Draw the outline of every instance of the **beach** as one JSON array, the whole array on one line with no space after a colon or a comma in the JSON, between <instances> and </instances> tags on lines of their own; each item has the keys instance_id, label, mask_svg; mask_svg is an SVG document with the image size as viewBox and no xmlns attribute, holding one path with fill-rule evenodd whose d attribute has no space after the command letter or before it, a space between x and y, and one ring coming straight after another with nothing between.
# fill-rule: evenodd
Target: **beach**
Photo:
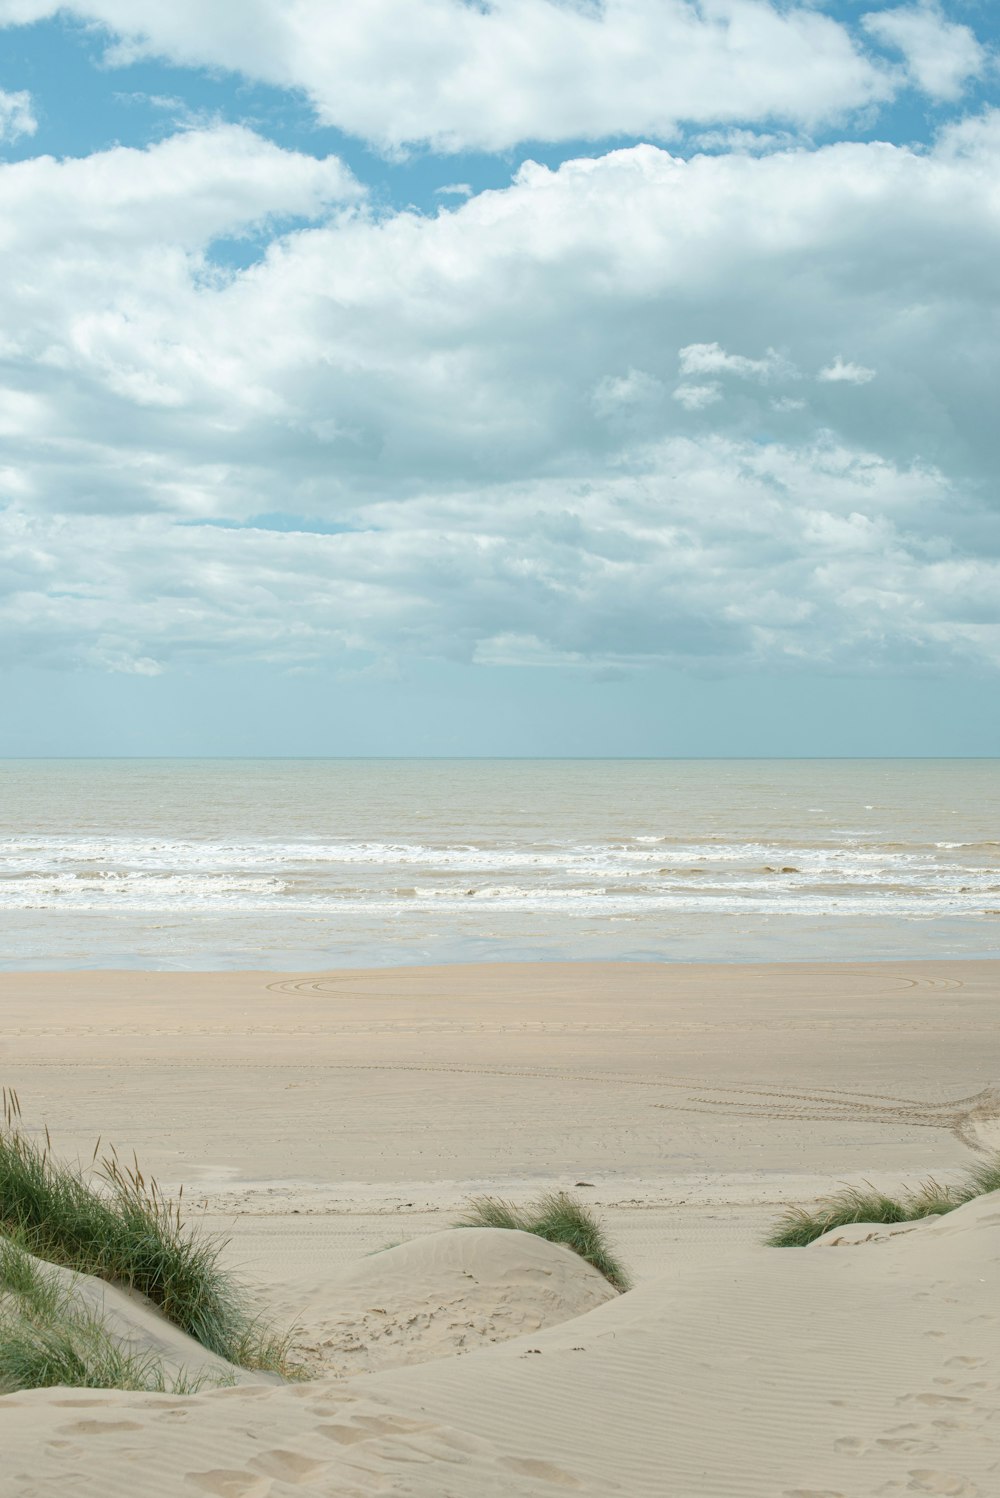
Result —
<instances>
[{"instance_id":1,"label":"beach","mask_svg":"<svg viewBox=\"0 0 1000 1498\"><path fill-rule=\"evenodd\" d=\"M891 1187L930 1176L949 1182L1000 1144L1000 1098L995 1064L1000 962L971 960L822 964L505 963L293 973L58 972L1 974L3 1080L18 1090L28 1125L48 1124L59 1152L89 1160L98 1134L185 1198L190 1218L228 1235L227 1261L245 1274L326 1371L312 1384L206 1392L185 1403L185 1428L200 1435L178 1445L161 1396L45 1391L2 1400L15 1436L5 1493L22 1498L71 1482L75 1494L508 1493L742 1494L983 1493L1000 1455L986 1429L997 1367L990 1197L927 1225L875 1232L858 1245L781 1251L761 1244L784 1203L808 1203L847 1180ZM560 1306L571 1318L512 1339L511 1287L549 1272L517 1258L486 1272L435 1260L430 1235L446 1233L472 1195L525 1199L548 1189L572 1191L596 1210L636 1286L593 1305L594 1286L564 1286ZM506 1283L508 1308L491 1333L478 1303L460 1336L400 1352L368 1325L352 1355L337 1314L377 1293L389 1244L412 1256L414 1318L449 1274Z\"/></svg>"},{"instance_id":2,"label":"beach","mask_svg":"<svg viewBox=\"0 0 1000 1498\"><path fill-rule=\"evenodd\" d=\"M1000 250L1000 0L266 0L158 5L147 0L0 0L0 621L0 1498L1000 1498L1000 655L996 289Z\"/></svg>"}]
</instances>

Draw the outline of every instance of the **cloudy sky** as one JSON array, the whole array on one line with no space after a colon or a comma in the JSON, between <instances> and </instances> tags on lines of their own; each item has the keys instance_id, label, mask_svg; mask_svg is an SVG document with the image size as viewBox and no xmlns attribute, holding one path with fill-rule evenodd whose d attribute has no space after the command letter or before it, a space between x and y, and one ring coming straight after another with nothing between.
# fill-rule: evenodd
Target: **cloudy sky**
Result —
<instances>
[{"instance_id":1,"label":"cloudy sky","mask_svg":"<svg viewBox=\"0 0 1000 1498\"><path fill-rule=\"evenodd\" d=\"M0 753L807 754L1000 753L1000 9L990 0L895 5L745 0L0 0Z\"/></svg>"}]
</instances>

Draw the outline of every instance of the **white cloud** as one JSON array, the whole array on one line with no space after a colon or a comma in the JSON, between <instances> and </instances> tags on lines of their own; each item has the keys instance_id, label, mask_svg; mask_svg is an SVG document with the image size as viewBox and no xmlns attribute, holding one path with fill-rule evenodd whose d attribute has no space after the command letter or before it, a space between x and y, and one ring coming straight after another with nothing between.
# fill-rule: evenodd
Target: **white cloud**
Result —
<instances>
[{"instance_id":1,"label":"white cloud","mask_svg":"<svg viewBox=\"0 0 1000 1498\"><path fill-rule=\"evenodd\" d=\"M422 141L440 150L502 149L524 140L577 140L629 135L670 139L680 123L745 125L755 120L809 127L892 97L892 70L866 56L845 27L806 4L788 6L773 0L715 0L708 6L685 0L606 0L597 6L572 0L495 0L487 6L456 0L364 0L330 5L329 0L180 0L0 0L0 25L63 13L106 27L115 39L111 62L159 55L175 63L227 69L308 94L320 120L392 150Z\"/></svg>"},{"instance_id":2,"label":"white cloud","mask_svg":"<svg viewBox=\"0 0 1000 1498\"><path fill-rule=\"evenodd\" d=\"M337 157L322 158L285 151L244 127L221 125L210 129L177 134L145 150L122 147L82 158L37 157L0 167L0 242L6 253L32 256L64 248L67 237L81 246L103 246L124 268L136 246L194 248L287 216L318 218L336 203L358 200L363 191Z\"/></svg>"},{"instance_id":3,"label":"white cloud","mask_svg":"<svg viewBox=\"0 0 1000 1498\"><path fill-rule=\"evenodd\" d=\"M673 392L673 399L689 411L701 410L721 400L722 394L720 385L715 382L698 384L679 384Z\"/></svg>"},{"instance_id":4,"label":"white cloud","mask_svg":"<svg viewBox=\"0 0 1000 1498\"><path fill-rule=\"evenodd\" d=\"M637 410L660 407L665 397L665 389L662 382L642 370L630 368L625 375L604 377L595 388L592 397L592 404L596 413L607 419L631 415Z\"/></svg>"},{"instance_id":5,"label":"white cloud","mask_svg":"<svg viewBox=\"0 0 1000 1498\"><path fill-rule=\"evenodd\" d=\"M248 383L205 328L201 341L175 321L180 302L192 310L202 288L207 303L228 278L202 258L214 240L241 237L282 218L328 218L333 207L356 202L362 190L339 160L286 152L241 127L220 126L176 135L144 151L122 147L81 159L32 158L0 168L0 245L11 270L16 265L35 291L30 310L9 325L9 353L36 371L28 380L63 381L67 394L53 425L69 440L70 412L80 411L81 435L90 428L80 408L95 391L71 393L67 385L83 373L105 402L123 400L137 406L177 408L232 374L235 407L274 409L272 394Z\"/></svg>"},{"instance_id":6,"label":"white cloud","mask_svg":"<svg viewBox=\"0 0 1000 1498\"><path fill-rule=\"evenodd\" d=\"M0 88L0 143L17 139L25 135L35 135L37 128L37 122L33 109L31 93L27 91L7 91Z\"/></svg>"},{"instance_id":7,"label":"white cloud","mask_svg":"<svg viewBox=\"0 0 1000 1498\"><path fill-rule=\"evenodd\" d=\"M703 151L745 152L752 154L761 154L772 151L811 146L812 142L806 137L787 131L775 132L732 127L721 129L697 132L689 139L692 145Z\"/></svg>"},{"instance_id":8,"label":"white cloud","mask_svg":"<svg viewBox=\"0 0 1000 1498\"><path fill-rule=\"evenodd\" d=\"M839 354L830 364L820 369L816 379L828 383L848 383L856 385L863 385L872 381L876 375L876 370L855 362L845 361Z\"/></svg>"},{"instance_id":9,"label":"white cloud","mask_svg":"<svg viewBox=\"0 0 1000 1498\"><path fill-rule=\"evenodd\" d=\"M472 655L473 663L486 666L545 667L571 667L592 669L592 663L580 652L554 649L549 643L535 635L503 631L478 643Z\"/></svg>"},{"instance_id":10,"label":"white cloud","mask_svg":"<svg viewBox=\"0 0 1000 1498\"><path fill-rule=\"evenodd\" d=\"M678 351L678 363L682 375L708 375L731 374L744 378L766 381L781 375L794 378L796 373L785 358L773 349L768 349L763 358L755 358L727 353L717 342L689 344Z\"/></svg>"},{"instance_id":11,"label":"white cloud","mask_svg":"<svg viewBox=\"0 0 1000 1498\"><path fill-rule=\"evenodd\" d=\"M0 634L43 662L101 661L107 669L149 673L218 653L293 664L337 658L350 663L427 654L480 662L639 664L650 661L733 666L808 661L837 667L962 656L999 664L1000 638L986 615L995 608L1000 569L997 560L964 555L926 524L913 528L922 507L945 516L952 497L945 481L931 470L907 470L830 443L771 448L707 438L669 440L637 453L631 472L598 480L539 480L363 506L354 517L358 531L336 535L180 526L155 515L125 527L112 518L30 516L17 507L0 516L5 571Z\"/></svg>"},{"instance_id":12,"label":"white cloud","mask_svg":"<svg viewBox=\"0 0 1000 1498\"><path fill-rule=\"evenodd\" d=\"M935 3L921 3L868 13L861 19L866 32L884 45L902 53L907 72L914 85L935 100L955 100L961 96L969 80L981 76L986 64L987 53L968 26L950 21Z\"/></svg>"},{"instance_id":13,"label":"white cloud","mask_svg":"<svg viewBox=\"0 0 1000 1498\"><path fill-rule=\"evenodd\" d=\"M654 659L732 667L751 662L883 666L958 659L1000 663L996 607L1000 547L991 495L998 454L991 392L1000 361L989 318L1000 251L1000 127L989 115L949 131L932 152L856 143L770 155L678 159L649 145L548 168L528 163L509 187L424 215L369 213L342 165L282 151L244 130L189 132L147 149L0 166L0 216L7 274L1 283L3 471L0 475L0 638L7 656L148 672L195 658L262 657L293 665L330 660L355 670L414 654L500 660L503 653L611 667ZM879 372L863 400L845 400L829 377L809 383L810 409L790 421L771 406L800 396L795 369L852 369L836 348L862 350ZM290 217L298 223L241 272L212 259L212 241ZM270 515L316 518L298 529L207 525ZM679 348L692 369L675 392Z\"/></svg>"}]
</instances>

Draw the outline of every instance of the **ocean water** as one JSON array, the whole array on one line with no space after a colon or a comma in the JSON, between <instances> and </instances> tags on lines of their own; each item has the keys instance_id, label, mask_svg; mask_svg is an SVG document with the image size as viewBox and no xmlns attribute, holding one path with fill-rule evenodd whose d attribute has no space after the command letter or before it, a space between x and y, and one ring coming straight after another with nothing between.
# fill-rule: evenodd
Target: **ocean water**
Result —
<instances>
[{"instance_id":1,"label":"ocean water","mask_svg":"<svg viewBox=\"0 0 1000 1498\"><path fill-rule=\"evenodd\" d=\"M741 961L1000 956L1000 761L550 760L246 760L0 761L0 966L12 970L99 967L297 969L442 961L592 958Z\"/></svg>"}]
</instances>

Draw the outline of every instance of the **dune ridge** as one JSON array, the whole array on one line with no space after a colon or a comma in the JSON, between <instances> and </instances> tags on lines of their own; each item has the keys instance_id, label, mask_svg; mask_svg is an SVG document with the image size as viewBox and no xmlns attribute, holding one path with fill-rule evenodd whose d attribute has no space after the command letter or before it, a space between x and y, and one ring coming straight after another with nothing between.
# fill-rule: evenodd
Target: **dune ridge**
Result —
<instances>
[{"instance_id":1,"label":"dune ridge","mask_svg":"<svg viewBox=\"0 0 1000 1498\"><path fill-rule=\"evenodd\" d=\"M619 1493L648 1498L677 1493L709 1498L837 1498L914 1493L990 1498L1000 1481L1000 1453L995 1420L1000 1381L996 1268L1000 1253L1000 1193L854 1248L758 1249L664 1275L556 1326L469 1354L355 1377L282 1387L252 1386L210 1391L186 1398L52 1390L9 1396L0 1403L6 1474L3 1491L12 1498L69 1490L83 1498L212 1494L219 1498L290 1498L290 1494L408 1494L414 1498ZM511 1272L527 1273L526 1244L505 1244ZM415 1301L432 1286L413 1284Z\"/></svg>"},{"instance_id":2,"label":"dune ridge","mask_svg":"<svg viewBox=\"0 0 1000 1498\"><path fill-rule=\"evenodd\" d=\"M5 1074L68 1152L88 1156L101 1131L169 1185L183 1180L202 1227L232 1235L225 1264L252 1281L281 1325L297 1319L323 1377L298 1387L252 1383L186 1397L51 1390L0 1398L1 1498L204 1498L395 1494L418 1498L541 1498L561 1492L641 1498L995 1498L1000 1482L997 1274L1000 1201L985 1195L938 1219L892 1226L856 1224L803 1249L762 1246L785 1204L810 1205L847 1181L895 1191L931 1176L948 1185L997 1147L1000 963L783 964L759 967L545 964L315 974L0 974ZM583 1305L575 1267L548 1310L531 1302L516 1233L502 1234L514 1281L496 1275L448 1289L446 1229L472 1193L526 1200L547 1189L575 1191L598 1211L637 1288ZM376 1289L393 1255L363 1256L403 1237L399 1282ZM457 1312L402 1336L403 1323L431 1301ZM358 1330L363 1353L341 1355L338 1339ZM381 1310L402 1330L375 1336Z\"/></svg>"},{"instance_id":3,"label":"dune ridge","mask_svg":"<svg viewBox=\"0 0 1000 1498\"><path fill-rule=\"evenodd\" d=\"M569 1249L524 1232L472 1227L442 1231L371 1255L308 1288L301 1314L302 1329L295 1338L295 1357L313 1373L349 1375L454 1356L571 1320L617 1296L605 1278Z\"/></svg>"}]
</instances>

